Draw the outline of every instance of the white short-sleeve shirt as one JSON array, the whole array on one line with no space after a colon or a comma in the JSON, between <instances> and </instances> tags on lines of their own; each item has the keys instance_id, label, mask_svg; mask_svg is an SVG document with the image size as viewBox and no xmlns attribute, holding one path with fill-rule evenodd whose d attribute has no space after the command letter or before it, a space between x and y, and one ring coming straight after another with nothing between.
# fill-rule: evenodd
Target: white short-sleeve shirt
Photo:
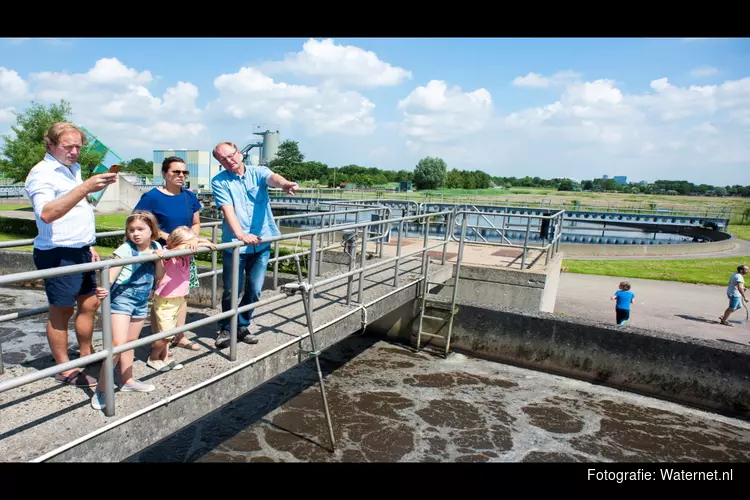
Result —
<instances>
[{"instance_id":1,"label":"white short-sleeve shirt","mask_svg":"<svg viewBox=\"0 0 750 500\"><path fill-rule=\"evenodd\" d=\"M46 203L60 198L83 183L81 175L81 168L78 163L74 164L69 168L47 153L44 158L31 169L26 179L25 188L34 210L38 234L34 241L34 247L41 250L46 250L58 247L80 248L88 245L92 245L96 242L95 231L95 218L93 208L85 197L80 201L64 216L48 224L41 219L41 214Z\"/></svg>"}]
</instances>

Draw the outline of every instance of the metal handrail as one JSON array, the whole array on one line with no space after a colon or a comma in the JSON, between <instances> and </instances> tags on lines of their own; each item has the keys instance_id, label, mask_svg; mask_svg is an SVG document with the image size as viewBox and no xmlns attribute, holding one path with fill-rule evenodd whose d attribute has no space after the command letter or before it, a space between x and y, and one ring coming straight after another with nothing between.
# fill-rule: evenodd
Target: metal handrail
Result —
<instances>
[{"instance_id":1,"label":"metal handrail","mask_svg":"<svg viewBox=\"0 0 750 500\"><path fill-rule=\"evenodd\" d=\"M528 249L538 250L545 253L545 265L548 265L551 258L558 252L562 233L562 224L565 212L561 210L549 215L529 214L501 214L464 209L460 206L456 206L453 211L453 222L456 226L459 215L463 215L463 217L461 225L475 230L480 229L490 229L489 227L481 226L474 226L467 223L467 215L484 216L484 215L519 218L526 219L524 242L522 245L508 242L491 242L482 237L484 241L480 242L472 242L479 245L507 247L514 248L522 248L522 259L520 265L522 269L525 267ZM529 245L529 235L532 229L531 224L531 219L549 220L554 227L554 237L545 244L537 246L533 245ZM450 231L450 239L456 242L460 242L464 237L458 238L455 236L453 228ZM492 228L497 229L493 224ZM503 221L503 231L505 228ZM502 235L504 238L504 230Z\"/></svg>"},{"instance_id":2,"label":"metal handrail","mask_svg":"<svg viewBox=\"0 0 750 500\"><path fill-rule=\"evenodd\" d=\"M238 265L240 249L247 245L240 241L217 244L215 250L203 247L196 250L172 250L164 252L162 256L151 254L119 259L115 262L108 260L12 274L0 276L0 286L27 281L84 272L95 271L99 273L99 281L104 288L109 288L109 268L114 267L210 252L215 256L218 251L231 250L233 259L231 308L219 314L119 345L113 347L110 295L105 296L102 300L102 327L103 349L96 353L84 356L72 361L0 382L0 392L4 392L74 368L80 368L104 359L104 368L107 373L113 373L113 355L186 331L191 328L215 323L224 318L231 318L230 337L230 361L237 361L237 317L239 313L284 299L287 295L279 294L238 308ZM273 243L298 238L310 237L311 245L307 252L309 260L308 281L304 285L308 291L307 299L311 306L315 289L336 280L328 279L315 283L316 236L341 231L361 231L362 250L359 268L350 275L359 274L358 302L363 307L363 286L365 276L383 266L383 262L366 265L366 247L371 226L399 224L441 214L452 218L452 211L446 211L438 214L421 214L399 218L340 225L267 238L264 242ZM115 415L115 397L113 376L105 378L105 416ZM396 257L395 261L410 260L420 253L424 256L431 247L443 246L443 262L448 239L432 245L427 244L428 223L426 227L424 248ZM422 268L419 276L409 284L419 283L427 279ZM398 277L397 273L394 277L394 285ZM399 232L399 243L402 236ZM314 331L313 324L309 328ZM452 221L449 225L452 231Z\"/></svg>"}]
</instances>

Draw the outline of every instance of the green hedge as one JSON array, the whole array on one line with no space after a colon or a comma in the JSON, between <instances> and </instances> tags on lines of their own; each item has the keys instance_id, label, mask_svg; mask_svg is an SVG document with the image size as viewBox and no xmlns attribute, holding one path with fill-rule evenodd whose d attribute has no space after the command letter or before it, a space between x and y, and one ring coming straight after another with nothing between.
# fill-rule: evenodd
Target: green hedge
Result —
<instances>
[{"instance_id":1,"label":"green hedge","mask_svg":"<svg viewBox=\"0 0 750 500\"><path fill-rule=\"evenodd\" d=\"M20 219L4 217L0 217L0 233L8 234L19 237L19 239L33 239L38 235L35 220ZM96 245L101 247L116 248L120 246L124 240L123 236L98 237ZM296 265L293 259L289 259L279 263L279 272L297 275ZM200 263L204 262L210 265L211 261L211 253L195 254L195 259ZM306 275L307 269L308 255L303 255L299 257L303 274ZM279 256L285 256L295 253L293 249L279 247ZM116 230L109 227L103 228L98 226L95 232L110 232ZM222 265L222 252L217 252L217 264ZM273 265L271 262L268 267L268 271L273 271Z\"/></svg>"}]
</instances>

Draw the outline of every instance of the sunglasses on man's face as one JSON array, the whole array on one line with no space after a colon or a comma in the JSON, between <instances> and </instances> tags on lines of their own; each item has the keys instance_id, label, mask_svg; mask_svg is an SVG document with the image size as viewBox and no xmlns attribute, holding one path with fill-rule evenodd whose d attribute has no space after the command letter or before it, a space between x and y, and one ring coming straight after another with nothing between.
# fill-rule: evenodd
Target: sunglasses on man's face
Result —
<instances>
[{"instance_id":1,"label":"sunglasses on man's face","mask_svg":"<svg viewBox=\"0 0 750 500\"><path fill-rule=\"evenodd\" d=\"M169 173L176 175L182 174L186 176L190 175L188 170L173 170Z\"/></svg>"}]
</instances>

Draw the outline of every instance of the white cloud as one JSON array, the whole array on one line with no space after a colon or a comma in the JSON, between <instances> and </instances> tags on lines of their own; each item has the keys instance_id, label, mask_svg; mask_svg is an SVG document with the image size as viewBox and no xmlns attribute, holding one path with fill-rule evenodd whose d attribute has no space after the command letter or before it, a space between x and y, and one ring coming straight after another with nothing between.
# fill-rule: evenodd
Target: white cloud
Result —
<instances>
[{"instance_id":1,"label":"white cloud","mask_svg":"<svg viewBox=\"0 0 750 500\"><path fill-rule=\"evenodd\" d=\"M122 148L131 148L150 143L149 150L164 147L173 147L173 141L186 143L194 140L207 129L200 121L202 112L196 105L199 90L192 83L180 82L167 89L161 97L153 96L148 86L154 79L149 71L139 71L126 65L116 58L101 58L85 73L53 72L31 73L30 78L35 99L43 103L56 102L63 98L70 102L74 113L73 120L87 128L122 156Z\"/></svg>"},{"instance_id":2,"label":"white cloud","mask_svg":"<svg viewBox=\"0 0 750 500\"><path fill-rule=\"evenodd\" d=\"M449 89L445 81L432 80L425 86L419 86L398 103L398 108L403 111L404 119L402 125L403 131L407 137L427 142L440 142L481 130L491 117L493 106L491 94L484 88L465 93L457 85Z\"/></svg>"},{"instance_id":3,"label":"white cloud","mask_svg":"<svg viewBox=\"0 0 750 500\"><path fill-rule=\"evenodd\" d=\"M11 107L11 108L0 109L0 122L2 124L15 122L16 118L14 113L15 109Z\"/></svg>"},{"instance_id":4,"label":"white cloud","mask_svg":"<svg viewBox=\"0 0 750 500\"><path fill-rule=\"evenodd\" d=\"M371 133L375 128L375 119L370 115L375 106L373 102L355 91L343 91L332 85L324 85L317 87L276 82L256 68L243 67L237 73L220 75L213 81L220 94L219 98L210 105L212 112L231 116L237 119L246 119L251 118L256 122L260 121L280 123L301 123L309 135L318 135L328 133L337 133L357 135Z\"/></svg>"},{"instance_id":5,"label":"white cloud","mask_svg":"<svg viewBox=\"0 0 750 500\"><path fill-rule=\"evenodd\" d=\"M578 80L581 75L570 70L561 71L550 77L545 77L538 73L530 72L526 75L517 77L512 82L516 87L547 88L552 86L563 85L571 81Z\"/></svg>"},{"instance_id":6,"label":"white cloud","mask_svg":"<svg viewBox=\"0 0 750 500\"><path fill-rule=\"evenodd\" d=\"M718 73L718 69L716 67L708 66L702 66L694 68L690 71L690 75L694 77L705 77L714 75Z\"/></svg>"},{"instance_id":7,"label":"white cloud","mask_svg":"<svg viewBox=\"0 0 750 500\"><path fill-rule=\"evenodd\" d=\"M0 105L7 104L27 99L29 95L29 87L27 82L15 71L0 67Z\"/></svg>"},{"instance_id":8,"label":"white cloud","mask_svg":"<svg viewBox=\"0 0 750 500\"><path fill-rule=\"evenodd\" d=\"M392 86L412 77L411 72L403 68L396 67L379 59L375 53L352 45L340 45L329 39L318 41L310 38L303 46L302 51L286 56L283 61L267 63L258 69L268 74L288 72L295 75L318 77L343 86L369 87Z\"/></svg>"}]
</instances>

